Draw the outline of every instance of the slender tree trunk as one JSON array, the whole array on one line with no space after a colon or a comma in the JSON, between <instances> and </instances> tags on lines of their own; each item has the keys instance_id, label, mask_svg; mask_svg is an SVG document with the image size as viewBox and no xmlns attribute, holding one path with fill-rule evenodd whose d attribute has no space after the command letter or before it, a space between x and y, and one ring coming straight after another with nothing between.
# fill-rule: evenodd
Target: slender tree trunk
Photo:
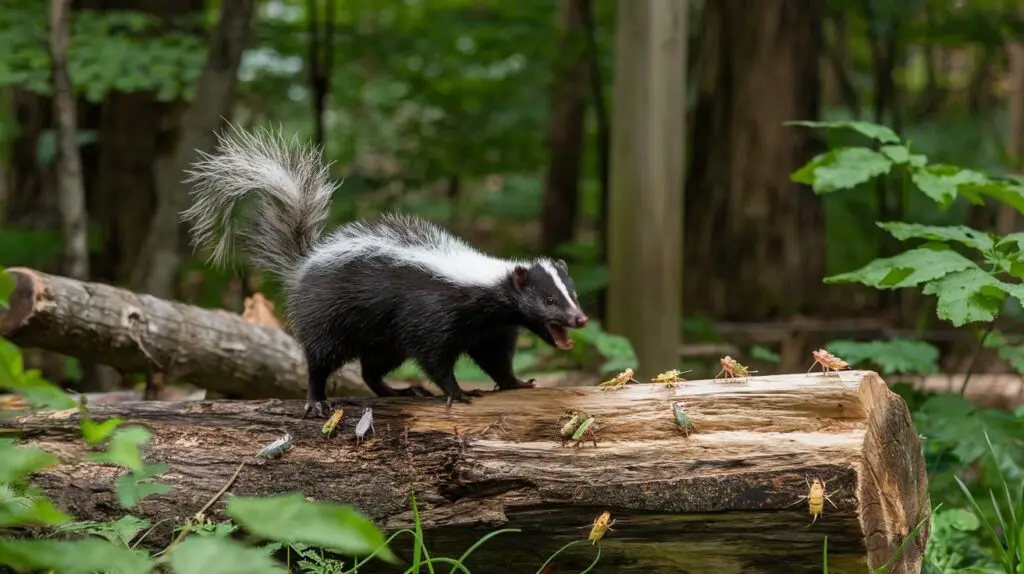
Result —
<instances>
[{"instance_id":1,"label":"slender tree trunk","mask_svg":"<svg viewBox=\"0 0 1024 574\"><path fill-rule=\"evenodd\" d=\"M87 219L81 161L77 143L76 102L67 67L70 22L71 0L52 0L50 6L50 21L49 40L52 62L53 96L54 115L57 121L56 137L58 144L57 167L59 192L58 199L62 222L61 226L64 244L62 272L65 276L87 281L89 274L87 239Z\"/></svg>"},{"instance_id":2,"label":"slender tree trunk","mask_svg":"<svg viewBox=\"0 0 1024 574\"><path fill-rule=\"evenodd\" d=\"M1009 97L1008 102L1010 121L1008 137L1006 147L1008 157L1015 172L1021 173L1024 163L1021 158L1024 154L1024 44L1017 42L1010 42L1007 46L1007 53L1009 64ZM1017 226L1017 210L1007 204L1000 204L996 222L996 231L1000 234L1006 234L1015 231Z\"/></svg>"},{"instance_id":3,"label":"slender tree trunk","mask_svg":"<svg viewBox=\"0 0 1024 574\"><path fill-rule=\"evenodd\" d=\"M787 120L818 118L819 110L822 7L818 0L764 0L752 3L741 0L723 0L705 4L702 21L702 39L698 59L698 98L694 134L695 149L687 182L685 217L685 276L693 278L685 283L685 298L690 314L721 320L759 321L813 312L821 295L824 270L824 214L821 200L809 188L791 182L789 174L815 155L816 140L812 131L783 126Z\"/></svg>"},{"instance_id":4,"label":"slender tree trunk","mask_svg":"<svg viewBox=\"0 0 1024 574\"><path fill-rule=\"evenodd\" d=\"M319 2L315 0L308 0L307 6L309 25L310 42L309 61L309 78L313 96L312 95L314 122L314 141L322 148L325 144L326 120L325 116L327 99L329 95L334 46L333 42L335 18L335 0L328 0L322 26L318 19L318 8Z\"/></svg>"},{"instance_id":5,"label":"slender tree trunk","mask_svg":"<svg viewBox=\"0 0 1024 574\"><path fill-rule=\"evenodd\" d=\"M179 214L188 204L189 188L182 180L183 173L198 156L198 150L211 150L215 143L215 132L230 113L237 82L237 70L248 38L255 0L236 0L221 3L219 22L212 36L209 53L197 83L194 98L182 118L181 131L170 160L158 175L158 207L142 250L142 255L132 275L132 283L138 290L169 299L174 295L176 279L181 264Z\"/></svg>"},{"instance_id":6,"label":"slender tree trunk","mask_svg":"<svg viewBox=\"0 0 1024 574\"><path fill-rule=\"evenodd\" d=\"M679 223L683 200L683 164L685 137L685 117L678 108L686 93L687 3L670 0L618 2L615 50L614 108L611 149L611 193L609 259L611 280L608 288L607 329L630 339L638 355L640 376L652 374L676 364L681 333L682 233Z\"/></svg>"},{"instance_id":7,"label":"slender tree trunk","mask_svg":"<svg viewBox=\"0 0 1024 574\"><path fill-rule=\"evenodd\" d=\"M607 262L608 252L608 229L610 198L610 117L604 91L604 77L602 73L600 55L597 42L597 30L593 2L588 1L583 4L582 17L586 35L586 46L589 69L588 76L596 126L596 149L600 199L597 232L602 261ZM602 323L605 319L607 288L601 288L597 294L594 317Z\"/></svg>"},{"instance_id":8,"label":"slender tree trunk","mask_svg":"<svg viewBox=\"0 0 1024 574\"><path fill-rule=\"evenodd\" d=\"M553 88L548 140L549 158L541 221L542 248L549 252L561 244L571 241L574 237L578 210L579 180L583 147L583 128L586 109L587 80L590 65L586 52L586 30L584 24L584 13L590 0L557 0L559 23L561 37Z\"/></svg>"},{"instance_id":9,"label":"slender tree trunk","mask_svg":"<svg viewBox=\"0 0 1024 574\"><path fill-rule=\"evenodd\" d=\"M849 59L849 42L845 14L842 10L838 10L830 16L834 32L834 43L827 52L832 71L843 103L848 107L855 118L860 118L860 101L859 96L853 84L848 71Z\"/></svg>"}]
</instances>

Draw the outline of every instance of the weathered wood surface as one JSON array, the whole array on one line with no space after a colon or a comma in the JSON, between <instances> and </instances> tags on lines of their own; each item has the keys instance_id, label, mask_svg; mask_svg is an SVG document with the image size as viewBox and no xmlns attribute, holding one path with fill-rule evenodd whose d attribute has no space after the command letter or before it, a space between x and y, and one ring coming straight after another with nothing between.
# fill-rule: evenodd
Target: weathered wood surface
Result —
<instances>
[{"instance_id":1,"label":"weathered wood surface","mask_svg":"<svg viewBox=\"0 0 1024 574\"><path fill-rule=\"evenodd\" d=\"M564 542L586 536L590 522L605 509L618 521L602 543L601 572L821 572L822 542L828 536L829 572L863 572L892 558L903 537L931 512L921 446L905 404L875 373L857 371L834 377L801 374L751 378L745 382L692 381L672 390L642 384L611 392L595 388L541 388L492 393L446 410L441 398L356 399L334 402L345 414L334 438L321 435L321 421L299 419L304 402L293 400L124 403L93 408L94 418L117 416L152 429L155 439L147 457L168 462L171 470L162 481L175 486L171 493L145 500L138 514L155 520L188 517L222 487L243 459L249 460L229 493L255 495L298 490L315 499L352 503L387 529L410 524L409 485L413 486L433 553L458 556L480 535L499 526L524 529L518 534L506 534L482 546L468 563L475 572L532 572ZM39 475L37 482L65 509L80 519L109 519L119 514L110 485L119 471L81 462L86 450L77 434L77 413L73 411L22 416L0 428L59 455L63 464ZM568 409L585 409L602 425L597 446L561 447L556 418ZM806 501L797 503L813 477L824 479L832 502L812 526ZM928 527L907 544L892 573L919 572ZM252 454L287 431L294 437L294 448L279 460L254 459ZM363 405L373 405L376 438L357 447L352 433ZM579 544L560 556L561 572L579 572L591 559L594 547ZM675 428L670 403L683 399L699 431L686 438ZM212 512L221 518L223 499Z\"/></svg>"},{"instance_id":2,"label":"weathered wood surface","mask_svg":"<svg viewBox=\"0 0 1024 574\"><path fill-rule=\"evenodd\" d=\"M7 269L17 280L8 311L0 310L0 334L23 347L35 347L109 365L123 372L158 372L228 396L251 398L305 397L307 382L305 360L299 345L284 331L247 322L240 316L224 310L202 308L98 283L85 282L24 268ZM345 368L333 377L331 393L360 396L372 396L353 368Z\"/></svg>"}]
</instances>

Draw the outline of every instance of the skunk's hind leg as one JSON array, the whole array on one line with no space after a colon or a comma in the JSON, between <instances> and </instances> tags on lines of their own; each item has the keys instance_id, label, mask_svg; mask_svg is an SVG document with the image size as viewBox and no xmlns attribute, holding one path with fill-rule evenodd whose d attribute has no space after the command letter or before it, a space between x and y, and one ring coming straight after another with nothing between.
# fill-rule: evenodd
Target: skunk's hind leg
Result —
<instances>
[{"instance_id":1,"label":"skunk's hind leg","mask_svg":"<svg viewBox=\"0 0 1024 574\"><path fill-rule=\"evenodd\" d=\"M302 418L306 418L312 413L317 417L328 418L332 410L326 396L326 388L327 380L333 370L328 363L322 360L314 360L307 356L309 378L308 382L307 399Z\"/></svg>"},{"instance_id":2,"label":"skunk's hind leg","mask_svg":"<svg viewBox=\"0 0 1024 574\"><path fill-rule=\"evenodd\" d=\"M434 396L433 394L419 386L411 386L406 389L397 390L389 386L382 378L401 365L405 358L402 354L393 352L383 352L376 350L364 354L360 359L360 363L363 380L369 389L379 397L408 396Z\"/></svg>"}]
</instances>

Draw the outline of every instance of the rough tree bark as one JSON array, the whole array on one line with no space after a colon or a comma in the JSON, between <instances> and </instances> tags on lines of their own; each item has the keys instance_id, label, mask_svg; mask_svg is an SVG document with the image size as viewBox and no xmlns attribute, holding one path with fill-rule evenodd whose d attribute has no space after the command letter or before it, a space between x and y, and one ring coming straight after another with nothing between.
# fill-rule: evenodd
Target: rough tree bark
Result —
<instances>
[{"instance_id":1,"label":"rough tree bark","mask_svg":"<svg viewBox=\"0 0 1024 574\"><path fill-rule=\"evenodd\" d=\"M814 156L812 132L784 126L784 121L817 118L819 111L819 56L821 52L821 3L813 0L768 0L749 4L738 0L706 3L703 11L702 38L698 56L698 97L694 134L695 145L686 187L685 206L685 276L701 279L684 282L684 296L690 315L702 315L717 320L764 321L801 313L811 314L821 293L824 270L824 216L822 202L809 188L791 182L789 174Z\"/></svg>"},{"instance_id":2,"label":"rough tree bark","mask_svg":"<svg viewBox=\"0 0 1024 574\"><path fill-rule=\"evenodd\" d=\"M16 288L11 298L9 311L0 310L0 334L22 347L36 347L109 365L123 372L161 373L228 396L256 398L305 396L307 380L304 356L298 344L284 331L246 322L242 317L223 310L210 310L136 293L100 283L87 283L22 268L8 269L16 278ZM333 394L371 395L352 367L337 373Z\"/></svg>"},{"instance_id":3,"label":"rough tree bark","mask_svg":"<svg viewBox=\"0 0 1024 574\"><path fill-rule=\"evenodd\" d=\"M255 0L237 0L221 4L219 21L212 35L208 56L197 83L194 98L182 117L180 133L168 162L161 167L157 180L158 199L156 212L141 250L141 254L131 275L131 284L141 291L163 297L173 297L181 261L179 215L187 205L190 188L183 182L185 169L198 157L198 150L210 150L214 147L216 130L221 126L222 118L229 116L237 82L237 71L249 34Z\"/></svg>"},{"instance_id":4,"label":"rough tree bark","mask_svg":"<svg viewBox=\"0 0 1024 574\"><path fill-rule=\"evenodd\" d=\"M70 27L71 0L52 0L50 4L49 43L52 61L53 101L54 113L57 123L56 137L57 143L58 203L62 220L63 250L62 275L86 281L89 275L87 240L88 217L85 208L85 196L81 162L77 141L76 100L69 75L67 62Z\"/></svg>"},{"instance_id":5,"label":"rough tree bark","mask_svg":"<svg viewBox=\"0 0 1024 574\"><path fill-rule=\"evenodd\" d=\"M560 245L571 241L575 235L578 210L579 182L584 141L584 121L587 104L587 85L591 62L587 56L585 18L590 0L557 0L560 37L557 64L553 73L552 110L549 118L548 139L549 157L541 220L542 249L549 253Z\"/></svg>"},{"instance_id":6,"label":"rough tree bark","mask_svg":"<svg viewBox=\"0 0 1024 574\"><path fill-rule=\"evenodd\" d=\"M609 224L609 257L610 279L607 298L607 328L630 339L637 351L640 373L655 373L677 363L681 329L682 237L680 226L682 205L685 122L679 106L685 98L686 19L689 5L671 0L651 0L647 2L619 2L616 22L614 96L611 151L611 204Z\"/></svg>"},{"instance_id":7,"label":"rough tree bark","mask_svg":"<svg viewBox=\"0 0 1024 574\"><path fill-rule=\"evenodd\" d=\"M900 543L931 512L922 450L905 404L874 372L850 372L838 377L799 374L757 378L742 382L694 381L674 390L637 387L607 393L597 388L536 389L489 393L470 404L446 409L443 399L345 401L335 406L346 413L332 439L322 436L319 421L301 420L302 401L159 403L129 403L91 408L93 418L120 417L150 429L155 436L146 458L171 465L160 481L173 486L169 494L147 499L134 514L163 523L165 530L203 506L227 481L242 460L248 461L229 494L260 495L299 490L312 499L352 503L385 529L410 525L409 487L413 488L431 551L457 555L485 531L501 526L524 529L480 548L466 565L489 572L531 572L547 555L569 540L585 538L592 518L607 509L618 522L602 542L601 572L821 572L822 538L827 534L830 572L863 572L893 558ZM118 515L111 484L119 470L82 462L87 449L79 437L76 409L63 412L23 416L0 427L22 435L26 442L60 454L63 463L36 476L35 482L76 519L105 520ZM556 417L567 409L583 409L597 418L598 443L561 447ZM929 532L926 523L918 537L908 542L890 573L918 573ZM814 524L804 497L813 478L825 480L829 501ZM357 447L352 433L363 405L372 405L377 436ZM256 460L251 455L286 432L292 435L295 447L278 460ZM575 546L557 561L564 571L578 571L593 558L592 546ZM698 432L685 437L676 429L669 403L682 398ZM223 498L210 512L210 519L222 519ZM158 531L147 540L166 540Z\"/></svg>"}]
</instances>

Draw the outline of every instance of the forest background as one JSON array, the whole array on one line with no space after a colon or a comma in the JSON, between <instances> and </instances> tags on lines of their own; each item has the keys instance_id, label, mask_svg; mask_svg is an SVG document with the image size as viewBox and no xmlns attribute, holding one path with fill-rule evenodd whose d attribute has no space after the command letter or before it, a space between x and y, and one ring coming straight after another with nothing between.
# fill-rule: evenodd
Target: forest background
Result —
<instances>
[{"instance_id":1,"label":"forest background","mask_svg":"<svg viewBox=\"0 0 1024 574\"><path fill-rule=\"evenodd\" d=\"M245 298L259 290L284 311L277 285L243 264L216 270L190 248L177 218L188 193L181 174L198 149L210 150L224 117L244 127L272 125L322 146L334 177L344 181L335 197L332 224L396 208L437 220L487 252L507 256L543 253L566 258L593 321L570 355L527 343L516 362L521 372L557 384L596 383L630 366L647 378L670 367L712 377L726 353L762 373L799 371L810 366L812 349L826 347L856 366L877 369L910 404L929 459L934 503L943 502L930 563L950 569L986 563L993 551L980 532L976 514L954 476L981 492L1024 475L1024 348L1020 344L1019 268L1006 264L1009 283L966 282L962 267L935 271L903 242L940 252L937 242L974 246L996 274L1000 246L1017 244L1024 194L1019 179L1024 132L1024 3L1002 0L847 0L693 1L672 13L667 2L558 1L427 0L217 1L93 0L72 1L64 85L54 73L47 1L9 0L0 14L0 266L24 266L237 312ZM142 378L26 348L26 362L65 388L89 392L129 388ZM653 32L639 23L666 20L658 34L678 40L674 57L647 59ZM670 111L658 128L622 136L650 105ZM466 362L459 378L484 384L484 376ZM838 121L821 130L789 121ZM392 376L412 380L419 375L411 365ZM75 154L80 165L56 161Z\"/></svg>"}]
</instances>

